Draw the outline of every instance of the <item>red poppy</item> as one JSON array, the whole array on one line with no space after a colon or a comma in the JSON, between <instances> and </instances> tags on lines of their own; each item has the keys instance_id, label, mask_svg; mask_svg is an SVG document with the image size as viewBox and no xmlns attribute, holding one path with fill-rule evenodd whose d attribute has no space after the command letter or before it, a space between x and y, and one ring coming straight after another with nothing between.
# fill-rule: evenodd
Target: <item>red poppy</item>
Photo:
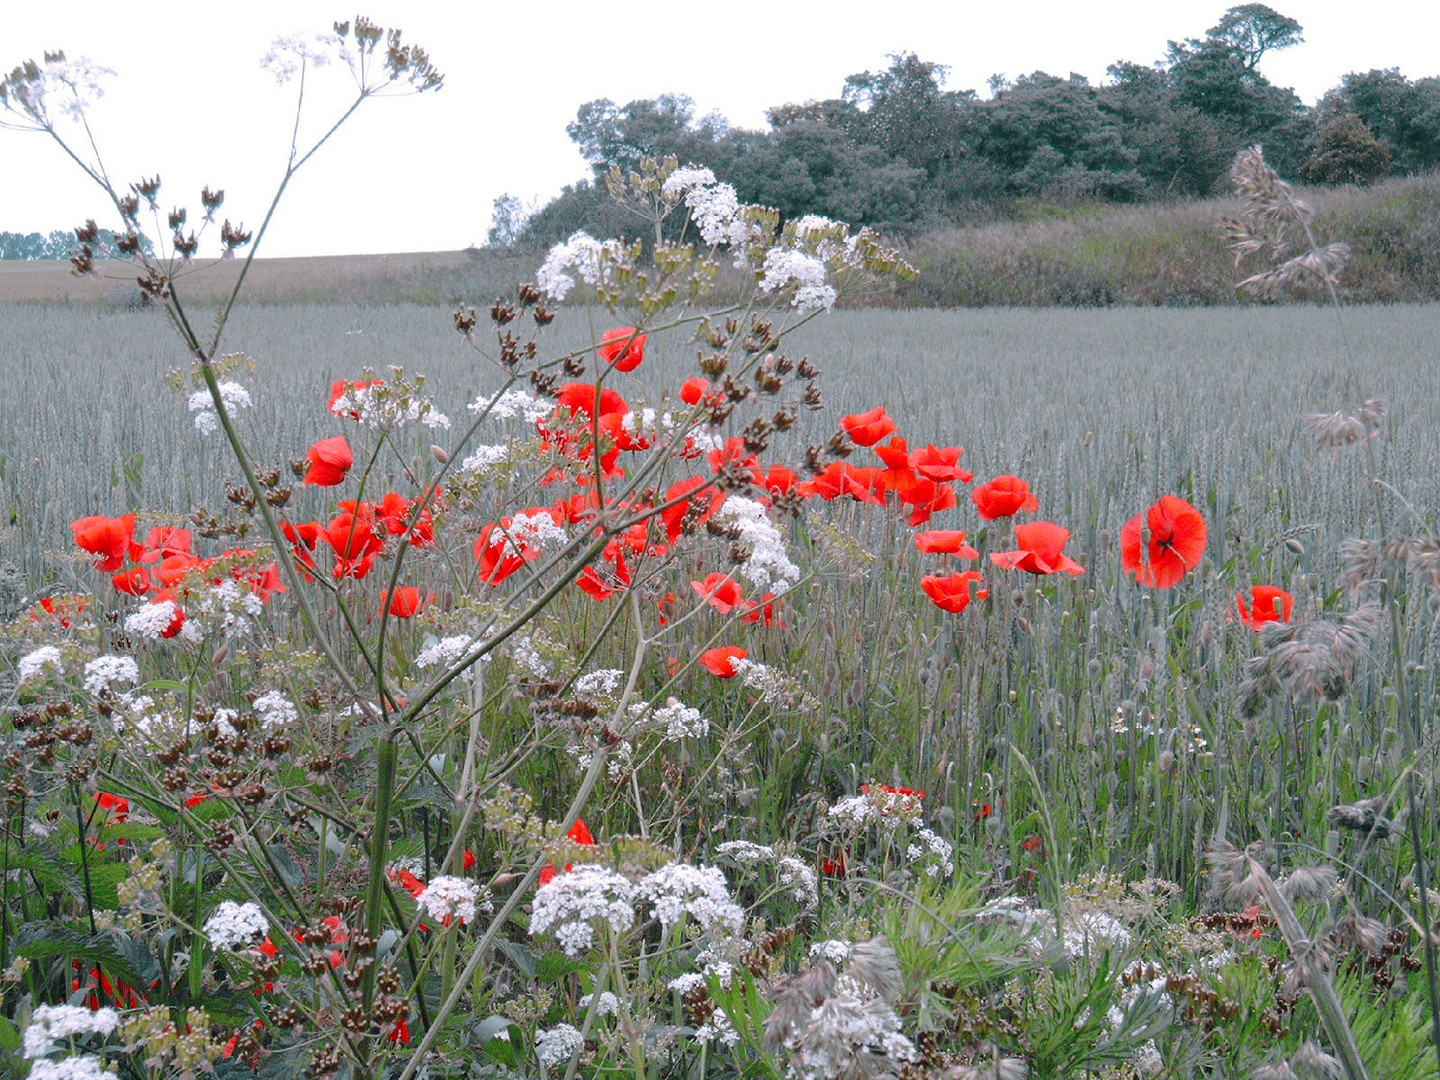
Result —
<instances>
[{"instance_id":1,"label":"red poppy","mask_svg":"<svg viewBox=\"0 0 1440 1080\"><path fill-rule=\"evenodd\" d=\"M821 870L824 875L835 877L845 877L847 873L847 861L845 852L839 850L834 857L827 856L822 858Z\"/></svg>"},{"instance_id":2,"label":"red poppy","mask_svg":"<svg viewBox=\"0 0 1440 1080\"><path fill-rule=\"evenodd\" d=\"M968 484L973 478L973 473L958 466L958 461L963 452L963 448L955 447L937 448L933 443L922 449L911 454L910 463L916 473L924 478L938 482L960 481Z\"/></svg>"},{"instance_id":3,"label":"red poppy","mask_svg":"<svg viewBox=\"0 0 1440 1080\"><path fill-rule=\"evenodd\" d=\"M840 423L853 442L861 446L872 446L887 436L895 433L898 429L893 419L887 415L885 407L881 406L867 412L848 415L841 418Z\"/></svg>"},{"instance_id":4,"label":"red poppy","mask_svg":"<svg viewBox=\"0 0 1440 1080\"><path fill-rule=\"evenodd\" d=\"M316 570L312 554L315 548L321 532L319 521L294 524L287 522L281 522L281 530L291 543L295 560L308 570ZM307 573L307 580L311 580Z\"/></svg>"},{"instance_id":5,"label":"red poppy","mask_svg":"<svg viewBox=\"0 0 1440 1080\"><path fill-rule=\"evenodd\" d=\"M1085 574L1085 568L1062 553L1071 531L1051 522L1038 521L1016 525L1016 537L1020 548L1016 551L992 553L990 558L994 564L1005 568L1022 570L1039 575L1061 572L1076 574Z\"/></svg>"},{"instance_id":6,"label":"red poppy","mask_svg":"<svg viewBox=\"0 0 1440 1080\"><path fill-rule=\"evenodd\" d=\"M423 598L417 586L396 586L393 598L389 598L388 609L390 616L397 618L410 618L421 612L433 597L433 592L427 599ZM382 589L380 609L382 616L386 610L388 593Z\"/></svg>"},{"instance_id":7,"label":"red poppy","mask_svg":"<svg viewBox=\"0 0 1440 1080\"><path fill-rule=\"evenodd\" d=\"M915 534L914 538L917 549L922 553L949 554L968 559L978 558L978 550L965 543L967 533L963 530L931 530Z\"/></svg>"},{"instance_id":8,"label":"red poppy","mask_svg":"<svg viewBox=\"0 0 1440 1080\"><path fill-rule=\"evenodd\" d=\"M326 529L318 534L334 549L336 556L333 576L363 579L369 572L375 559L383 547L383 542L376 532L372 504L347 499L339 504L342 512L334 518Z\"/></svg>"},{"instance_id":9,"label":"red poppy","mask_svg":"<svg viewBox=\"0 0 1440 1080\"><path fill-rule=\"evenodd\" d=\"M1290 622L1293 611L1294 600L1292 595L1280 587L1271 585L1252 586L1249 604L1243 591L1236 596L1240 622L1258 632L1267 623L1275 621Z\"/></svg>"},{"instance_id":10,"label":"red poppy","mask_svg":"<svg viewBox=\"0 0 1440 1080\"><path fill-rule=\"evenodd\" d=\"M877 480L890 490L900 491L915 483L916 476L911 466L911 458L906 440L896 435L885 445L876 444L873 448L875 453L885 463L886 468L877 474Z\"/></svg>"},{"instance_id":11,"label":"red poppy","mask_svg":"<svg viewBox=\"0 0 1440 1080\"><path fill-rule=\"evenodd\" d=\"M756 479L757 485L766 489L769 493L778 495L788 493L796 485L798 478L796 473L791 469L782 465L774 465L767 471L760 474Z\"/></svg>"},{"instance_id":12,"label":"red poppy","mask_svg":"<svg viewBox=\"0 0 1440 1080\"><path fill-rule=\"evenodd\" d=\"M41 621L42 615L54 619L62 629L69 629L73 620L81 615L87 605L87 599L79 596L62 596L60 597L44 597L29 611L30 621L35 622Z\"/></svg>"},{"instance_id":13,"label":"red poppy","mask_svg":"<svg viewBox=\"0 0 1440 1080\"><path fill-rule=\"evenodd\" d=\"M986 520L994 520L1001 517L1008 517L1020 512L1033 512L1038 510L1038 499L1029 491L1028 483L1011 474L1003 474L974 490L972 496L980 516Z\"/></svg>"},{"instance_id":14,"label":"red poppy","mask_svg":"<svg viewBox=\"0 0 1440 1080\"><path fill-rule=\"evenodd\" d=\"M1121 532L1122 567L1125 573L1134 575L1139 584L1164 589L1173 587L1198 564L1206 546L1207 530L1203 516L1193 505L1178 496L1165 495L1146 511L1127 522ZM1142 527L1149 531L1147 549L1142 553Z\"/></svg>"},{"instance_id":15,"label":"red poppy","mask_svg":"<svg viewBox=\"0 0 1440 1080\"><path fill-rule=\"evenodd\" d=\"M120 517L91 516L72 522L71 526L77 545L89 553L98 556L95 567L103 572L112 573L120 569L133 546L135 515L131 513Z\"/></svg>"},{"instance_id":16,"label":"red poppy","mask_svg":"<svg viewBox=\"0 0 1440 1080\"><path fill-rule=\"evenodd\" d=\"M945 575L928 575L922 578L921 587L935 605L950 613L958 613L965 610L972 598L971 583L978 584L983 581L983 575L978 571L971 570ZM987 599L990 591L983 589L973 592L973 599Z\"/></svg>"},{"instance_id":17,"label":"red poppy","mask_svg":"<svg viewBox=\"0 0 1440 1080\"><path fill-rule=\"evenodd\" d=\"M906 796L923 800L926 796L926 792L902 787L897 787L882 783L877 785L881 792L899 796ZM861 785L861 793L870 794L870 785Z\"/></svg>"},{"instance_id":18,"label":"red poppy","mask_svg":"<svg viewBox=\"0 0 1440 1080\"><path fill-rule=\"evenodd\" d=\"M701 598L705 599L722 614L729 614L744 603L743 591L738 583L729 575L718 572L713 572L706 576L705 582L692 581L692 587Z\"/></svg>"},{"instance_id":19,"label":"red poppy","mask_svg":"<svg viewBox=\"0 0 1440 1080\"><path fill-rule=\"evenodd\" d=\"M402 1018L396 1024L389 1036L390 1042L397 1042L408 1046L410 1043L410 1033L407 1019Z\"/></svg>"},{"instance_id":20,"label":"red poppy","mask_svg":"<svg viewBox=\"0 0 1440 1080\"><path fill-rule=\"evenodd\" d=\"M172 591L168 589L163 589L154 593L150 600L151 604L171 603L174 608L172 619L166 628L158 635L162 638L174 638L183 627L186 617L184 612Z\"/></svg>"},{"instance_id":21,"label":"red poppy","mask_svg":"<svg viewBox=\"0 0 1440 1080\"><path fill-rule=\"evenodd\" d=\"M597 386L586 383L575 382L563 385L557 397L558 405L569 410L572 418L581 413L589 416L595 414ZM610 414L624 414L630 411L624 396L613 390L606 388L599 390L599 414L602 416Z\"/></svg>"},{"instance_id":22,"label":"red poppy","mask_svg":"<svg viewBox=\"0 0 1440 1080\"><path fill-rule=\"evenodd\" d=\"M320 486L335 486L342 483L354 462L353 454L344 436L337 436L314 443L309 449L306 456L310 464L305 476L305 484Z\"/></svg>"},{"instance_id":23,"label":"red poppy","mask_svg":"<svg viewBox=\"0 0 1440 1080\"><path fill-rule=\"evenodd\" d=\"M575 844L582 846L594 846L595 842L591 833L583 818L577 817L576 821L567 834L567 838ZM558 875L553 863L542 868L539 877L539 886L544 887ZM573 867L571 863L565 863L565 872L571 871Z\"/></svg>"},{"instance_id":24,"label":"red poppy","mask_svg":"<svg viewBox=\"0 0 1440 1080\"><path fill-rule=\"evenodd\" d=\"M669 542L674 544L683 533L687 517L691 512L692 504L698 501L702 503L702 509L692 523L697 527L704 524L719 509L725 498L724 492L714 487L712 481L698 476L677 482L669 487L665 494L664 503L674 503L665 507L659 515L664 524ZM682 498L694 492L701 493L690 498Z\"/></svg>"},{"instance_id":25,"label":"red poppy","mask_svg":"<svg viewBox=\"0 0 1440 1080\"><path fill-rule=\"evenodd\" d=\"M147 572L143 566L135 566L127 570L112 575L112 584L117 591L133 596L143 596L151 587L151 581Z\"/></svg>"},{"instance_id":26,"label":"red poppy","mask_svg":"<svg viewBox=\"0 0 1440 1080\"><path fill-rule=\"evenodd\" d=\"M697 376L686 380L682 385L680 392L680 397L683 402L692 406L698 404L709 390L709 381Z\"/></svg>"},{"instance_id":27,"label":"red poppy","mask_svg":"<svg viewBox=\"0 0 1440 1080\"><path fill-rule=\"evenodd\" d=\"M796 484L796 490L802 495L808 497L818 496L827 501L845 494L858 501L886 505L886 499L884 483L877 485L877 479L882 471L874 468L859 468L844 462L833 462L811 480Z\"/></svg>"},{"instance_id":28,"label":"red poppy","mask_svg":"<svg viewBox=\"0 0 1440 1080\"><path fill-rule=\"evenodd\" d=\"M732 678L736 673L736 662L748 656L748 649L736 646L726 646L706 651L698 657L699 664L720 678Z\"/></svg>"},{"instance_id":29,"label":"red poppy","mask_svg":"<svg viewBox=\"0 0 1440 1080\"><path fill-rule=\"evenodd\" d=\"M138 560L143 563L153 563L174 555L193 555L192 542L192 534L190 530L168 526L158 526L148 532L143 545L144 549Z\"/></svg>"},{"instance_id":30,"label":"red poppy","mask_svg":"<svg viewBox=\"0 0 1440 1080\"><path fill-rule=\"evenodd\" d=\"M753 624L760 623L768 627L775 624L775 608L777 604L783 604L783 599L779 598L772 592L768 592L762 596L759 602L746 600L740 607L745 613L742 617L744 622ZM781 627L785 625L782 620Z\"/></svg>"},{"instance_id":31,"label":"red poppy","mask_svg":"<svg viewBox=\"0 0 1440 1080\"><path fill-rule=\"evenodd\" d=\"M622 327L606 331L602 336L601 344L596 350L599 357L612 365L616 370L627 373L635 369L643 360L643 352L647 338L646 334L640 333L633 327Z\"/></svg>"},{"instance_id":32,"label":"red poppy","mask_svg":"<svg viewBox=\"0 0 1440 1080\"><path fill-rule=\"evenodd\" d=\"M898 492L899 498L908 505L913 506L913 511L906 519L909 526L916 527L929 521L933 514L955 507L959 501L952 485L945 483L939 483L919 477L905 490Z\"/></svg>"}]
</instances>

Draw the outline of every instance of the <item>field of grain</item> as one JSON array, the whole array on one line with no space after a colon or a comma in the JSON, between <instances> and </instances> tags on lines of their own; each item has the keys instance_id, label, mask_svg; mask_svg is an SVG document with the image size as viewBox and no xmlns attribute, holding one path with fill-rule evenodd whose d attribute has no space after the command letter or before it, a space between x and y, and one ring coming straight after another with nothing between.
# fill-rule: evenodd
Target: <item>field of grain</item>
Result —
<instances>
[{"instance_id":1,"label":"field of grain","mask_svg":"<svg viewBox=\"0 0 1440 1080\"><path fill-rule=\"evenodd\" d=\"M938 567L895 514L856 502L813 503L790 526L789 541L807 573L772 627L718 621L704 608L640 648L612 606L564 592L535 625L567 666L625 668L629 657L709 717L710 735L673 757L612 776L584 812L598 833L667 836L700 852L733 840L797 851L830 876L822 919L859 939L885 928L924 987L942 983L941 954L989 1010L1020 984L999 977L1017 946L981 928L932 937L911 907L891 907L865 875L842 880L859 840L835 841L832 803L878 782L924 791L925 828L953 849L954 877L924 882L923 853L876 848L885 888L970 920L984 898L1009 891L1066 912L1144 911L1130 957L1161 956L1179 973L1213 946L1185 911L1253 919L1205 873L1207 841L1262 842L1276 864L1331 856L1350 869L1342 908L1383 911L1392 924L1416 918L1409 842L1370 843L1335 828L1330 808L1382 796L1394 815L1407 766L1419 765L1422 806L1433 804L1440 605L1422 568L1348 589L1343 541L1426 537L1440 501L1440 399L1432 306L1351 308L843 311L816 318L786 339L785 352L819 366L826 409L801 415L788 462L832 436L838 416L884 404L911 446L959 444L977 483L1004 472L1028 479L1043 517L1072 530L1066 553L1087 568L1082 577L999 571L985 556L1014 546L1011 521L981 522L966 496L926 527L967 529L991 595L952 616L928 602L917 583ZM165 374L189 366L165 320L155 312L9 305L0 314L10 392L0 402L0 558L17 568L27 599L107 587L71 541L70 521L137 510L143 526L225 507L222 492L240 481L220 436L201 433ZM287 469L315 439L362 431L325 411L330 382L401 365L457 423L449 431L407 426L367 482L372 493L434 473L433 442L459 460L468 403L502 385L486 343L466 347L444 309L414 305L240 306L226 338L256 364L242 380L255 402L236 418L260 465ZM1236 595L1262 583L1293 592L1296 624L1337 627L1367 599L1384 598L1394 617L1320 694L1276 692L1253 707L1242 686L1261 639L1237 619ZM1037 1075L1074 1075L1075 1060L1107 1061L1107 1035L1076 1017L1115 998L1119 965L1048 970L1038 958L1017 963L1041 990L1016 1022ZM488 752L545 816L562 821L578 776L567 722L535 721L515 675L482 706ZM1208 1075L1198 1062L1269 1060L1264 1011L1285 1000L1279 966L1264 968L1258 946L1213 978L1221 991L1256 1002L1236 1039L1175 1010L1154 1032L1164 1054L1195 1055L1172 1075ZM1120 569L1120 527L1164 494L1189 499L1209 524L1205 557L1175 590L1142 589ZM424 628L396 629L389 647L406 679L420 677L405 657L487 607L453 599L474 588L469 532L480 519L456 519L461 540L445 558L416 555L407 571L441 597ZM1379 1031L1405 1031L1393 1075L1433 1077L1421 979L1390 1000L1342 983L1371 1061L1381 1058ZM682 665L704 649L738 640L794 690L784 707ZM656 332L641 368L606 385L653 405L694 373L695 344ZM1347 410L1379 397L1389 410L1373 442L1321 450L1304 415ZM541 340L544 356L584 348L611 320L568 307ZM397 849L429 855L433 794L416 768ZM287 513L326 519L334 492L300 487ZM335 587L359 611L375 611L381 574ZM283 644L254 662L301 678L315 657L288 658ZM1174 908L1139 904L1121 879L1174 897ZM1416 818L1422 852L1435 851L1437 823ZM500 491L512 507L547 497L524 488ZM483 840L479 861L506 859L503 841ZM1318 1030L1305 1009L1286 1015L1297 1032ZM681 555L679 588L706 567ZM1413 723L1423 736L1412 760L1401 734ZM961 1054L975 1053L974 1035L951 1034ZM351 744L359 762L372 752L363 732ZM314 639L340 641L333 619Z\"/></svg>"}]
</instances>

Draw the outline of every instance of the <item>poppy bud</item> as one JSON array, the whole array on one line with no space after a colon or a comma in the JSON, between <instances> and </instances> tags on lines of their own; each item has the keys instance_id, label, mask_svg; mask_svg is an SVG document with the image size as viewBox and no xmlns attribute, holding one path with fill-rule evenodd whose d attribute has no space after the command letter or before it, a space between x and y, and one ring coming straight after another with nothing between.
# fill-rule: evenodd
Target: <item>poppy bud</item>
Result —
<instances>
[{"instance_id":1,"label":"poppy bud","mask_svg":"<svg viewBox=\"0 0 1440 1080\"><path fill-rule=\"evenodd\" d=\"M435 461L442 465L448 464L450 460L450 456L445 449L437 445L432 444L429 449L432 457Z\"/></svg>"}]
</instances>

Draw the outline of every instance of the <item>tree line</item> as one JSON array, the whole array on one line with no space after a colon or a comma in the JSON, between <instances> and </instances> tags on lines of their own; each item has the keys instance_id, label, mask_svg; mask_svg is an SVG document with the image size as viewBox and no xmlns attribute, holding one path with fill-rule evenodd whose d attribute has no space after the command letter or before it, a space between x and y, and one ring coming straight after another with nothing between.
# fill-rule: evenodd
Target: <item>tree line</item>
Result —
<instances>
[{"instance_id":1,"label":"tree line","mask_svg":"<svg viewBox=\"0 0 1440 1080\"><path fill-rule=\"evenodd\" d=\"M634 223L607 196L604 174L614 167L628 173L648 157L704 166L735 187L740 200L776 207L786 216L814 214L871 225L902 237L949 225L1003 218L1029 203L1138 202L1208 195L1224 187L1234 153L1258 142L1281 174L1315 184L1363 183L1440 167L1440 78L1407 79L1396 68L1348 74L1314 107L1303 105L1291 90L1275 86L1257 69L1262 56L1302 41L1302 25L1260 3L1231 7L1203 37L1169 42L1165 60L1155 65L1115 62L1103 84L1038 72L1013 79L991 78L988 97L943 87L947 69L911 53L892 56L888 69L849 76L838 97L768 109L768 131L735 128L717 114L696 117L692 100L676 93L619 105L607 99L586 102L566 129L594 171L533 214L511 195L496 200L490 243L546 246L582 227L601 236L634 232Z\"/></svg>"}]
</instances>

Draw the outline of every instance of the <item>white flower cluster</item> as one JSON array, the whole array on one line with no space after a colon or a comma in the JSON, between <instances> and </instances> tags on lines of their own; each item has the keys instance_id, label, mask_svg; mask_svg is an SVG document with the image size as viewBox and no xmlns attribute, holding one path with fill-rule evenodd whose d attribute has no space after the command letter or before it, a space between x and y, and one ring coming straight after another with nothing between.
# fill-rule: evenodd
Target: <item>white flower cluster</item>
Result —
<instances>
[{"instance_id":1,"label":"white flower cluster","mask_svg":"<svg viewBox=\"0 0 1440 1080\"><path fill-rule=\"evenodd\" d=\"M20 658L17 665L18 683L22 684L44 672L47 667L51 668L58 674L63 674L64 668L62 656L57 646L45 645Z\"/></svg>"},{"instance_id":2,"label":"white flower cluster","mask_svg":"<svg viewBox=\"0 0 1440 1080\"><path fill-rule=\"evenodd\" d=\"M552 932L568 956L576 956L594 943L594 920L607 922L614 934L622 933L634 923L636 887L623 875L599 865L579 864L566 873L558 874L548 883L537 890L529 928L533 936Z\"/></svg>"},{"instance_id":3,"label":"white flower cluster","mask_svg":"<svg viewBox=\"0 0 1440 1080\"><path fill-rule=\"evenodd\" d=\"M653 708L643 702L630 706L630 712L639 728L662 730L666 741L678 741L684 738L700 738L709 733L709 722L696 708L690 707L672 696L668 698L665 705Z\"/></svg>"},{"instance_id":4,"label":"white flower cluster","mask_svg":"<svg viewBox=\"0 0 1440 1080\"><path fill-rule=\"evenodd\" d=\"M907 847L907 857L911 863L927 862L923 871L933 878L948 877L954 874L953 846L928 827L920 826L915 830L913 839Z\"/></svg>"},{"instance_id":5,"label":"white flower cluster","mask_svg":"<svg viewBox=\"0 0 1440 1080\"><path fill-rule=\"evenodd\" d=\"M477 913L478 886L470 880L452 876L438 876L429 882L426 888L416 896L417 905L434 919L445 920L453 917L464 923L472 921Z\"/></svg>"},{"instance_id":6,"label":"white flower cluster","mask_svg":"<svg viewBox=\"0 0 1440 1080\"><path fill-rule=\"evenodd\" d=\"M29 1080L115 1080L117 1073L105 1067L101 1059L93 1056L73 1056L68 1058L57 1060L41 1059L33 1062L29 1074Z\"/></svg>"},{"instance_id":7,"label":"white flower cluster","mask_svg":"<svg viewBox=\"0 0 1440 1080\"><path fill-rule=\"evenodd\" d=\"M451 420L436 408L430 397L416 397L404 402L388 387L379 382L364 387L349 382L329 408L337 416L355 419L363 426L386 430L420 422L433 429L451 428Z\"/></svg>"},{"instance_id":8,"label":"white flower cluster","mask_svg":"<svg viewBox=\"0 0 1440 1080\"><path fill-rule=\"evenodd\" d=\"M39 1005L34 1010L23 1036L23 1055L29 1058L39 1058L50 1052L57 1040L66 1040L78 1035L94 1034L109 1035L115 1030L120 1017L115 1009L107 1007L94 1010L72 1005Z\"/></svg>"},{"instance_id":9,"label":"white flower cluster","mask_svg":"<svg viewBox=\"0 0 1440 1080\"><path fill-rule=\"evenodd\" d=\"M809 948L810 958L822 957L832 963L838 965L849 959L853 950L853 943L842 939L828 939L812 944Z\"/></svg>"},{"instance_id":10,"label":"white flower cluster","mask_svg":"<svg viewBox=\"0 0 1440 1080\"><path fill-rule=\"evenodd\" d=\"M776 864L776 876L781 885L790 890L792 897L796 902L810 905L818 902L818 883L814 871L800 860L792 856L780 857Z\"/></svg>"},{"instance_id":11,"label":"white flower cluster","mask_svg":"<svg viewBox=\"0 0 1440 1080\"><path fill-rule=\"evenodd\" d=\"M217 950L251 944L254 938L262 936L268 931L268 922L258 904L248 901L241 904L226 899L220 903L204 924L203 931Z\"/></svg>"},{"instance_id":12,"label":"white flower cluster","mask_svg":"<svg viewBox=\"0 0 1440 1080\"><path fill-rule=\"evenodd\" d=\"M794 679L775 668L744 658L733 658L732 669L746 687L757 692L765 703L781 705L792 708L799 708L808 705L806 692Z\"/></svg>"},{"instance_id":13,"label":"white flower cluster","mask_svg":"<svg viewBox=\"0 0 1440 1080\"><path fill-rule=\"evenodd\" d=\"M207 389L194 392L188 397L188 410L195 413L194 422L197 431L208 434L218 430L218 417L210 391ZM217 383L221 399L227 410L232 414L239 409L251 407L252 403L251 395L242 385L232 380L224 380Z\"/></svg>"},{"instance_id":14,"label":"white flower cluster","mask_svg":"<svg viewBox=\"0 0 1440 1080\"><path fill-rule=\"evenodd\" d=\"M271 690L255 698L252 703L252 707L263 729L267 731L296 723L299 719L298 708L278 690Z\"/></svg>"},{"instance_id":15,"label":"white flower cluster","mask_svg":"<svg viewBox=\"0 0 1440 1080\"><path fill-rule=\"evenodd\" d=\"M761 293L772 293L795 285L795 294L790 303L802 314L823 310L830 311L839 295L834 287L826 283L826 267L820 259L793 249L774 247L767 252L762 268L762 276L759 287Z\"/></svg>"},{"instance_id":16,"label":"white flower cluster","mask_svg":"<svg viewBox=\"0 0 1440 1080\"><path fill-rule=\"evenodd\" d=\"M602 991L595 1003L595 1011L598 1016L618 1015L620 1005L619 1000L614 993L607 991ZM587 993L580 998L578 1002L579 1008L588 1009L595 995Z\"/></svg>"},{"instance_id":17,"label":"white flower cluster","mask_svg":"<svg viewBox=\"0 0 1440 1080\"><path fill-rule=\"evenodd\" d=\"M138 663L132 658L109 655L104 655L86 663L84 670L84 689L93 696L98 697L111 687L112 683L120 682L133 684L138 681L139 675Z\"/></svg>"},{"instance_id":18,"label":"white flower cluster","mask_svg":"<svg viewBox=\"0 0 1440 1080\"><path fill-rule=\"evenodd\" d=\"M589 285L601 285L608 273L612 273L623 251L622 245L616 240L598 241L581 229L572 234L566 242L553 246L537 273L537 284L549 297L561 302L577 284L576 278L565 271L572 270Z\"/></svg>"},{"instance_id":19,"label":"white flower cluster","mask_svg":"<svg viewBox=\"0 0 1440 1080\"><path fill-rule=\"evenodd\" d=\"M26 88L25 105L40 119L55 120L51 110L52 99L59 112L73 120L81 120L85 111L104 95L103 80L116 74L113 70L102 67L83 57L47 60L42 69L42 79L36 84Z\"/></svg>"},{"instance_id":20,"label":"white flower cluster","mask_svg":"<svg viewBox=\"0 0 1440 1080\"><path fill-rule=\"evenodd\" d=\"M526 635L514 641L510 651L516 665L534 677L540 679L548 679L551 672L550 664L544 659L530 636Z\"/></svg>"},{"instance_id":21,"label":"white flower cluster","mask_svg":"<svg viewBox=\"0 0 1440 1080\"><path fill-rule=\"evenodd\" d=\"M474 643L474 639L464 633L439 639L427 639L427 643L415 657L415 666L421 670L434 666L450 666L468 655ZM483 659L489 661L488 653Z\"/></svg>"},{"instance_id":22,"label":"white flower cluster","mask_svg":"<svg viewBox=\"0 0 1440 1080\"><path fill-rule=\"evenodd\" d=\"M187 615L191 621L198 618L208 620L217 631L228 636L246 635L251 629L251 620L263 613L264 603L256 593L232 578L191 593ZM182 627L182 636L188 637Z\"/></svg>"},{"instance_id":23,"label":"white flower cluster","mask_svg":"<svg viewBox=\"0 0 1440 1080\"><path fill-rule=\"evenodd\" d=\"M516 390L507 390L497 398L480 397L466 407L471 411L479 413L489 408L488 417L495 419L511 419L520 417L528 423L533 423L551 414L555 407L551 402L535 397L524 391Z\"/></svg>"},{"instance_id":24,"label":"white flower cluster","mask_svg":"<svg viewBox=\"0 0 1440 1080\"><path fill-rule=\"evenodd\" d=\"M567 1064L573 1055L583 1047L584 1040L579 1030L570 1024L561 1023L554 1028L542 1030L537 1033L535 1047L536 1055L542 1066L548 1069L556 1069Z\"/></svg>"},{"instance_id":25,"label":"white flower cluster","mask_svg":"<svg viewBox=\"0 0 1440 1080\"><path fill-rule=\"evenodd\" d=\"M354 57L342 39L334 33L312 32L274 38L261 63L262 69L273 75L281 86L301 72L303 66L321 68L337 61L348 66L353 66Z\"/></svg>"},{"instance_id":26,"label":"white flower cluster","mask_svg":"<svg viewBox=\"0 0 1440 1080\"><path fill-rule=\"evenodd\" d=\"M580 676L573 685L573 690L578 697L593 703L598 699L613 697L625 673L617 669L600 669Z\"/></svg>"},{"instance_id":27,"label":"white flower cluster","mask_svg":"<svg viewBox=\"0 0 1440 1080\"><path fill-rule=\"evenodd\" d=\"M665 934L689 914L705 932L720 926L738 934L744 923L744 912L732 899L723 874L718 868L672 862L641 879L637 887L637 896L651 904Z\"/></svg>"},{"instance_id":28,"label":"white flower cluster","mask_svg":"<svg viewBox=\"0 0 1440 1080\"><path fill-rule=\"evenodd\" d=\"M709 1020L695 1030L694 1038L700 1045L707 1045L713 1042L727 1048L733 1046L740 1038L724 1009L717 1005Z\"/></svg>"},{"instance_id":29,"label":"white flower cluster","mask_svg":"<svg viewBox=\"0 0 1440 1080\"><path fill-rule=\"evenodd\" d=\"M508 460L511 451L507 444L480 445L460 463L461 471L478 476L483 476L496 466Z\"/></svg>"},{"instance_id":30,"label":"white flower cluster","mask_svg":"<svg viewBox=\"0 0 1440 1080\"><path fill-rule=\"evenodd\" d=\"M1073 958L1092 953L1101 948L1127 949L1131 945L1132 935L1122 922L1104 912L1092 910L1082 912L1064 922L1064 947L1067 955Z\"/></svg>"},{"instance_id":31,"label":"white flower cluster","mask_svg":"<svg viewBox=\"0 0 1440 1080\"><path fill-rule=\"evenodd\" d=\"M678 199L684 196L693 188L710 186L716 184L716 177L712 170L703 167L687 166L673 170L663 183L661 190L664 197L668 199Z\"/></svg>"},{"instance_id":32,"label":"white flower cluster","mask_svg":"<svg viewBox=\"0 0 1440 1080\"><path fill-rule=\"evenodd\" d=\"M125 627L126 632L153 639L159 639L175 620L178 606L171 600L163 600L158 602L147 602L126 618Z\"/></svg>"},{"instance_id":33,"label":"white flower cluster","mask_svg":"<svg viewBox=\"0 0 1440 1080\"><path fill-rule=\"evenodd\" d=\"M689 972L676 977L667 983L668 988L682 995L688 994L696 988L706 984L706 976L697 972Z\"/></svg>"},{"instance_id":34,"label":"white flower cluster","mask_svg":"<svg viewBox=\"0 0 1440 1080\"><path fill-rule=\"evenodd\" d=\"M692 220L700 232L703 241L711 247L728 244L736 250L736 266L744 265L746 244L755 234L754 227L744 219L744 211L732 186L724 182L692 187L685 195L685 201L690 210Z\"/></svg>"},{"instance_id":35,"label":"white flower cluster","mask_svg":"<svg viewBox=\"0 0 1440 1080\"><path fill-rule=\"evenodd\" d=\"M759 590L780 593L793 586L800 578L800 570L788 557L783 539L764 506L755 500L730 494L714 515L715 520L733 526L740 533L740 542L751 552L738 571Z\"/></svg>"},{"instance_id":36,"label":"white flower cluster","mask_svg":"<svg viewBox=\"0 0 1440 1080\"><path fill-rule=\"evenodd\" d=\"M542 550L562 546L569 542L569 536L547 511L533 514L516 514L511 518L508 528L503 529L498 527L492 530L488 543L491 548L502 547L501 558L511 555L523 558L523 550L526 545Z\"/></svg>"},{"instance_id":37,"label":"white flower cluster","mask_svg":"<svg viewBox=\"0 0 1440 1080\"><path fill-rule=\"evenodd\" d=\"M742 865L751 865L773 861L777 856L775 849L769 846L741 840L723 842L716 849L719 854L727 856Z\"/></svg>"}]
</instances>

